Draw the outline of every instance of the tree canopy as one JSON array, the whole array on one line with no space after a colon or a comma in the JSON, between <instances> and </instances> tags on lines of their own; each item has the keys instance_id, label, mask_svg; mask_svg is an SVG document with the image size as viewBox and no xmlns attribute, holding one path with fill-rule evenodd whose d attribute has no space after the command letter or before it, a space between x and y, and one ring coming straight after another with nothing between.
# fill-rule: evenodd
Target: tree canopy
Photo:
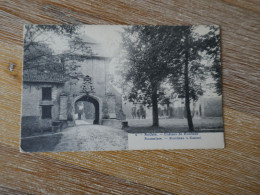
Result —
<instances>
[{"instance_id":1,"label":"tree canopy","mask_svg":"<svg viewBox=\"0 0 260 195\"><path fill-rule=\"evenodd\" d=\"M91 49L80 37L78 33L79 26L75 25L25 25L24 44L24 70L30 69L37 68L38 71L42 71L47 70L53 72L57 72L66 74L70 78L76 80L83 77L82 73L78 70L79 66L77 62L82 61L91 57L93 53ZM56 37L54 36L64 37L68 43L67 50L60 53L56 53L47 43L47 39L50 37Z\"/></svg>"},{"instance_id":2,"label":"tree canopy","mask_svg":"<svg viewBox=\"0 0 260 195\"><path fill-rule=\"evenodd\" d=\"M159 126L158 115L158 102L166 97L163 89L161 85L165 80L169 70L168 62L165 58L165 54L167 51L164 46L165 44L165 39L167 39L166 26L134 26L132 27L125 28L125 32L123 35L123 46L127 53L125 57L125 62L121 73L124 78L123 87L127 86L126 95L125 93L127 99L132 102L145 104L153 107L153 126Z\"/></svg>"},{"instance_id":3,"label":"tree canopy","mask_svg":"<svg viewBox=\"0 0 260 195\"><path fill-rule=\"evenodd\" d=\"M215 87L218 94L221 94L220 60L219 41L219 29L215 26L209 26L205 34L201 34L197 31L199 27L193 26L135 26L125 28L123 35L123 47L127 52L124 61L124 65L121 73L124 79L123 88L126 91L125 96L129 101L142 103L153 107L153 125L158 126L158 102L163 102L169 99L165 95L162 83L169 82L172 86L172 92L177 94L181 97L185 98L186 112L190 130L193 130L190 107L190 99L196 101L199 96L203 95L203 86L206 78L210 73L216 81ZM202 62L203 60L212 65L208 67Z\"/></svg>"}]
</instances>

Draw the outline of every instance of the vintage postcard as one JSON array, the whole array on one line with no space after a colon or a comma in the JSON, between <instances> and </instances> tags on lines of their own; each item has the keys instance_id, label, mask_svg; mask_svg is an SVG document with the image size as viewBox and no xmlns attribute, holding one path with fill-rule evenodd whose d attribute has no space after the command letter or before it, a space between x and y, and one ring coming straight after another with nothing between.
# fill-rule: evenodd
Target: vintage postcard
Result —
<instances>
[{"instance_id":1,"label":"vintage postcard","mask_svg":"<svg viewBox=\"0 0 260 195\"><path fill-rule=\"evenodd\" d=\"M24 34L23 90L22 95L21 152L96 151L160 149L183 149L224 148L224 136L222 102L222 80L220 50L220 27L213 25L205 26L201 25L193 26L132 26L110 25L24 25Z\"/></svg>"}]
</instances>

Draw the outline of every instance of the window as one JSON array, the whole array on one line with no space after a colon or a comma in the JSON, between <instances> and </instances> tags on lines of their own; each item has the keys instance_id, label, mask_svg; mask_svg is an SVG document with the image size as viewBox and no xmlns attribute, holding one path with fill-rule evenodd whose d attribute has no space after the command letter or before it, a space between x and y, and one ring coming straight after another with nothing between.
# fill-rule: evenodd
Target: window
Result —
<instances>
[{"instance_id":1,"label":"window","mask_svg":"<svg viewBox=\"0 0 260 195\"><path fill-rule=\"evenodd\" d=\"M44 105L43 107L42 105L42 119L49 119L47 118L51 119L52 117L52 111L51 113L52 106L48 105Z\"/></svg>"},{"instance_id":2,"label":"window","mask_svg":"<svg viewBox=\"0 0 260 195\"><path fill-rule=\"evenodd\" d=\"M52 98L51 99L52 95L52 91L51 87L43 87L42 90L42 100L51 100Z\"/></svg>"}]
</instances>

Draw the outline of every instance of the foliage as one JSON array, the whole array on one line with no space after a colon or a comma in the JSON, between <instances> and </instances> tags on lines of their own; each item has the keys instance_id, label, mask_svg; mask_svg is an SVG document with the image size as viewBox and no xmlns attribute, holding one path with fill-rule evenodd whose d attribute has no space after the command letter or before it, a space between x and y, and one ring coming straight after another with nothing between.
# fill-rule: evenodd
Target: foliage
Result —
<instances>
[{"instance_id":1,"label":"foliage","mask_svg":"<svg viewBox=\"0 0 260 195\"><path fill-rule=\"evenodd\" d=\"M178 41L175 40L173 44L175 44L175 52L177 49L177 52L168 58L172 57L172 60L175 61L174 65L170 67L170 72L169 77L175 92L181 97L185 97L186 91L188 94L190 99L197 100L200 95L203 95L203 91L201 83L205 80L206 70L205 65L201 63L202 56L200 55L201 45L201 41L193 39L192 34L192 27L187 26L182 28L177 35L178 37ZM185 63L188 67L187 75L188 77L188 90L185 86ZM176 63L176 57L178 60Z\"/></svg>"},{"instance_id":2,"label":"foliage","mask_svg":"<svg viewBox=\"0 0 260 195\"><path fill-rule=\"evenodd\" d=\"M129 90L125 90L125 97L131 102L138 103L142 103L151 106L152 102L152 92L155 88L156 92L160 89L160 85L163 81L167 72L167 63L164 62L161 56L158 55L163 43L160 40L158 33L160 33L160 27L144 26L135 26L131 27L125 28L125 32L123 35L123 46L126 51L128 55L124 56L125 60L121 73L125 79L124 80L123 85L124 89L128 88ZM159 99L165 94L162 92L157 94Z\"/></svg>"},{"instance_id":3,"label":"foliage","mask_svg":"<svg viewBox=\"0 0 260 195\"><path fill-rule=\"evenodd\" d=\"M25 25L24 46L24 69L32 69L37 68L38 71L46 71L62 73L66 74L70 79L74 80L78 80L83 77L82 73L78 70L79 66L77 62L82 61L89 58L93 55L91 48L79 37L78 30L80 26L72 25ZM56 36L63 37L68 43L68 49L60 53L56 53L47 43L48 39Z\"/></svg>"},{"instance_id":4,"label":"foliage","mask_svg":"<svg viewBox=\"0 0 260 195\"><path fill-rule=\"evenodd\" d=\"M185 98L185 102L189 127L193 130L190 107L190 99L196 101L199 96L203 95L203 87L206 78L210 73L216 81L216 91L221 95L220 59L218 26L208 26L208 32L203 35L196 32L196 26L134 26L125 28L125 34L123 34L123 46L126 51L125 59L123 69L121 73L124 79L122 84L126 99L134 103L142 103L153 107L153 121L158 120L158 103L169 103L169 99L165 95L165 90L162 85L163 82L168 81L172 84L173 91L180 96ZM214 66L208 67L201 61L205 60L209 64Z\"/></svg>"},{"instance_id":5,"label":"foliage","mask_svg":"<svg viewBox=\"0 0 260 195\"><path fill-rule=\"evenodd\" d=\"M216 81L215 86L216 92L218 95L222 95L222 73L220 53L220 35L219 28L218 28L215 26L211 26L210 29L211 30L208 34L208 39L207 37L208 42L208 46L207 55L209 55L211 59L213 64L210 70L211 70L211 74L212 76L215 80Z\"/></svg>"},{"instance_id":6,"label":"foliage","mask_svg":"<svg viewBox=\"0 0 260 195\"><path fill-rule=\"evenodd\" d=\"M172 69L170 79L175 91L181 96L185 98L185 103L187 118L190 132L194 130L191 113L190 106L190 99L197 100L199 96L203 95L204 91L203 90L202 85L206 85L204 82L207 76L213 71L212 65L210 69L206 64L201 61L205 60L209 64L214 64L216 68L216 66L220 66L219 61L219 40L216 35L218 34L218 28L214 26L207 27L207 32L203 35L197 32L196 31L197 26L189 27L184 27L180 32L179 40L175 46L179 51L177 55L180 62ZM221 91L221 88L219 91L219 81L218 79L215 86L217 92Z\"/></svg>"},{"instance_id":7,"label":"foliage","mask_svg":"<svg viewBox=\"0 0 260 195\"><path fill-rule=\"evenodd\" d=\"M162 84L167 78L172 66L175 66L171 56L178 53L173 48L174 44L172 43L179 37L175 36L179 31L180 27L158 26L133 26L125 29L125 33L123 35L123 44L124 48L127 52L123 69L121 73L124 79L122 83L126 98L131 102L145 104L153 107L153 126L159 126L158 115L158 102L162 101L166 101L165 90Z\"/></svg>"}]
</instances>

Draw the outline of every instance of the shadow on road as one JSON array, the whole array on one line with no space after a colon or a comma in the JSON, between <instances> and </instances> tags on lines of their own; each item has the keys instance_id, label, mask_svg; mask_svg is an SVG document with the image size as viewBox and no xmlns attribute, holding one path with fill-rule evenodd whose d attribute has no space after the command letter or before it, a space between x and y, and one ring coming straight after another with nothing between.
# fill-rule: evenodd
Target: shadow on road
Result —
<instances>
[{"instance_id":1,"label":"shadow on road","mask_svg":"<svg viewBox=\"0 0 260 195\"><path fill-rule=\"evenodd\" d=\"M23 138L21 140L21 149L25 152L44 152L53 151L57 145L60 141L62 136L64 136L61 134L54 134L50 135L47 135L35 137Z\"/></svg>"}]
</instances>

